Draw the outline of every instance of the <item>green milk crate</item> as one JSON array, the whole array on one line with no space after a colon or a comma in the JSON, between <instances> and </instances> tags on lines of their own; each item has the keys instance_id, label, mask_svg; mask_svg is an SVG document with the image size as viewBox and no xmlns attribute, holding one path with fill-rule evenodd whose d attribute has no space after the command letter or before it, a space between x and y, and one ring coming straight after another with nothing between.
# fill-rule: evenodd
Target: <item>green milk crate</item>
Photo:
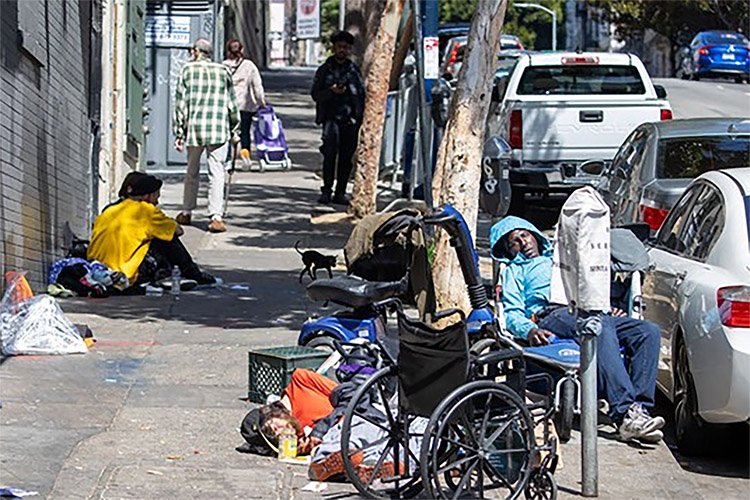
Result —
<instances>
[{"instance_id":1,"label":"green milk crate","mask_svg":"<svg viewBox=\"0 0 750 500\"><path fill-rule=\"evenodd\" d=\"M297 367L316 371L328 357L329 353L313 348L298 346L287 346L261 349L249 351L249 384L248 399L255 403L265 403L267 397L272 394L280 396L283 389L287 387L291 381L292 374Z\"/></svg>"}]
</instances>

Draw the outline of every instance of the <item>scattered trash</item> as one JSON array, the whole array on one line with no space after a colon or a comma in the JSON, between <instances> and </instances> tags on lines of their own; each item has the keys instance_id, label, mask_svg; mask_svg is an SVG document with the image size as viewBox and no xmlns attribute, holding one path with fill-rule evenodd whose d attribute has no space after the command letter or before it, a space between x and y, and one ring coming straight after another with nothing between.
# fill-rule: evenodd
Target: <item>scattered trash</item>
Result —
<instances>
[{"instance_id":1,"label":"scattered trash","mask_svg":"<svg viewBox=\"0 0 750 500\"><path fill-rule=\"evenodd\" d=\"M106 378L105 381L106 382L112 383L116 383L118 382L117 379L110 378Z\"/></svg>"},{"instance_id":2,"label":"scattered trash","mask_svg":"<svg viewBox=\"0 0 750 500\"><path fill-rule=\"evenodd\" d=\"M30 491L24 490L20 488L8 487L0 487L0 497L20 498L39 495L39 493L34 491Z\"/></svg>"},{"instance_id":3,"label":"scattered trash","mask_svg":"<svg viewBox=\"0 0 750 500\"><path fill-rule=\"evenodd\" d=\"M146 472L149 474L153 475L162 476L164 475L163 472L162 472L155 470L147 470Z\"/></svg>"},{"instance_id":4,"label":"scattered trash","mask_svg":"<svg viewBox=\"0 0 750 500\"><path fill-rule=\"evenodd\" d=\"M311 463L311 458L310 454L305 456L289 457L279 458L279 463L285 463L295 465L302 465L309 466Z\"/></svg>"},{"instance_id":5,"label":"scattered trash","mask_svg":"<svg viewBox=\"0 0 750 500\"><path fill-rule=\"evenodd\" d=\"M66 317L54 298L48 295L29 296L28 285L22 273L15 273L0 303L0 345L5 355L16 355L29 354L33 355L86 353L88 349L83 339L76 328Z\"/></svg>"},{"instance_id":6,"label":"scattered trash","mask_svg":"<svg viewBox=\"0 0 750 500\"><path fill-rule=\"evenodd\" d=\"M164 292L163 288L155 286L153 286L149 284L150 285L146 285L145 290L145 295L150 296L162 296Z\"/></svg>"},{"instance_id":7,"label":"scattered trash","mask_svg":"<svg viewBox=\"0 0 750 500\"><path fill-rule=\"evenodd\" d=\"M237 285L233 285L229 288L232 290L249 291L250 289L250 287L246 285L242 285L236 284Z\"/></svg>"},{"instance_id":8,"label":"scattered trash","mask_svg":"<svg viewBox=\"0 0 750 500\"><path fill-rule=\"evenodd\" d=\"M182 458L182 456L178 455L170 455L165 458L168 460L181 460Z\"/></svg>"},{"instance_id":9,"label":"scattered trash","mask_svg":"<svg viewBox=\"0 0 750 500\"><path fill-rule=\"evenodd\" d=\"M303 491L308 491L316 493L320 493L328 488L328 484L323 482L312 481L300 489Z\"/></svg>"}]
</instances>

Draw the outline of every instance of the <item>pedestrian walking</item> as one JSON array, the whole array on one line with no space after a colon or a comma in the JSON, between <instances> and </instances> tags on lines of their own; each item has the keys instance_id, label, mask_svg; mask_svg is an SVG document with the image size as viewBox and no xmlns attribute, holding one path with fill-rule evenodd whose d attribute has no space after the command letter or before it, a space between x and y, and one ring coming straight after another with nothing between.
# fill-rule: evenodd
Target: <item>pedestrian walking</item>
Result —
<instances>
[{"instance_id":1,"label":"pedestrian walking","mask_svg":"<svg viewBox=\"0 0 750 500\"><path fill-rule=\"evenodd\" d=\"M226 47L227 58L222 63L229 68L232 78L236 100L240 113L240 130L241 156L246 165L249 167L251 142L250 134L252 119L258 108L267 106L260 73L256 65L251 60L244 58L244 48L240 41L233 38L228 41Z\"/></svg>"},{"instance_id":2,"label":"pedestrian walking","mask_svg":"<svg viewBox=\"0 0 750 500\"><path fill-rule=\"evenodd\" d=\"M188 164L185 181L182 212L175 218L181 225L191 225L192 211L196 208L199 180L198 176L201 155L205 151L207 156L209 183L208 196L209 232L226 232L226 226L222 219L225 176L224 165L227 155L227 146L236 133L240 120L230 72L223 64L212 62L212 45L208 40L198 39L191 49L191 59L183 68L177 85L173 123L176 151L181 152L187 146Z\"/></svg>"},{"instance_id":3,"label":"pedestrian walking","mask_svg":"<svg viewBox=\"0 0 750 500\"><path fill-rule=\"evenodd\" d=\"M322 145L320 150L323 155L323 186L319 203L349 205L345 193L352 167L352 159L355 151L364 109L364 86L360 70L356 64L348 58L354 41L354 36L345 31L338 31L331 38L334 55L329 57L316 71L311 94L316 103L316 124L322 125ZM334 178L336 181L335 193L333 191Z\"/></svg>"}]
</instances>

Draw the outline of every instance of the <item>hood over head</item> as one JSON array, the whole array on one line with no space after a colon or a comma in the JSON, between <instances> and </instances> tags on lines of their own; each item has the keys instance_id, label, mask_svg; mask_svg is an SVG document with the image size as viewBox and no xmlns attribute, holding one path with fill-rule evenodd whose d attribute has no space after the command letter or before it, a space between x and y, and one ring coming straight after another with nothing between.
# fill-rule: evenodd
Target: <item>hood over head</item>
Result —
<instances>
[{"instance_id":1,"label":"hood over head","mask_svg":"<svg viewBox=\"0 0 750 500\"><path fill-rule=\"evenodd\" d=\"M512 261L522 262L528 258L519 252L513 260L507 253L501 241L506 235L515 230L522 229L526 230L535 235L539 244L540 256L552 256L552 243L538 228L528 221L519 217L513 216L507 216L492 226L490 234L491 257L496 260L508 263Z\"/></svg>"}]
</instances>

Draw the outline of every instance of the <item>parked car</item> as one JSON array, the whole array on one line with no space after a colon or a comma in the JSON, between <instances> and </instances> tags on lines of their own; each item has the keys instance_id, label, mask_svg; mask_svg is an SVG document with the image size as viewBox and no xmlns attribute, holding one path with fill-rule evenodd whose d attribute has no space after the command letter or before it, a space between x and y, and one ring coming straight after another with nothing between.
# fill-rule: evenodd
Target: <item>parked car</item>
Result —
<instances>
[{"instance_id":1,"label":"parked car","mask_svg":"<svg viewBox=\"0 0 750 500\"><path fill-rule=\"evenodd\" d=\"M705 77L720 76L734 78L737 83L750 82L750 42L744 34L722 31L705 31L697 34L691 42L689 47L680 52L680 60L677 70L678 75L684 79L691 78L695 80Z\"/></svg>"},{"instance_id":2,"label":"parked car","mask_svg":"<svg viewBox=\"0 0 750 500\"><path fill-rule=\"evenodd\" d=\"M692 454L704 451L708 445L707 434L712 425L750 421L750 167L706 172L694 180L670 212L648 251L652 265L646 274L642 289L645 318L659 324L662 334L657 385L674 403L677 443L683 452Z\"/></svg>"},{"instance_id":3,"label":"parked car","mask_svg":"<svg viewBox=\"0 0 750 500\"><path fill-rule=\"evenodd\" d=\"M463 62L468 40L468 36L456 36L448 41L445 50L445 55L440 74L442 75L449 74L455 78L458 74ZM511 50L524 50L522 45L517 36L504 34L501 35L500 52Z\"/></svg>"},{"instance_id":4,"label":"parked car","mask_svg":"<svg viewBox=\"0 0 750 500\"><path fill-rule=\"evenodd\" d=\"M613 226L643 222L648 223L652 230L658 230L670 209L695 177L707 171L748 165L750 161L750 119L734 118L698 118L644 123L636 128L623 143L611 163L602 173L597 188L609 205ZM601 171L603 162L588 162L581 167L585 171L596 174Z\"/></svg>"},{"instance_id":5,"label":"parked car","mask_svg":"<svg viewBox=\"0 0 750 500\"><path fill-rule=\"evenodd\" d=\"M642 122L672 119L672 111L664 89L653 84L640 60L635 55L611 53L556 53L521 54L508 78L498 79L488 122L489 136L503 137L513 147L510 181L513 187L513 211L522 210L525 192L569 192L583 185L592 184L596 181L578 170L581 164L592 157L611 161L623 140Z\"/></svg>"}]
</instances>

